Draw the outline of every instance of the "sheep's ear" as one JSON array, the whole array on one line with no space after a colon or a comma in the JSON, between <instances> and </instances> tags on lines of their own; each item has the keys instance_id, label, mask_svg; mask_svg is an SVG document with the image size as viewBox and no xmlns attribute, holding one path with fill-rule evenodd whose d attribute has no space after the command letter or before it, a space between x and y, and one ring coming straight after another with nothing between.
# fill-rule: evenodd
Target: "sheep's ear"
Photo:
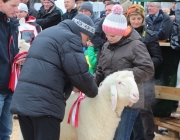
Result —
<instances>
[{"instance_id":1,"label":"sheep's ear","mask_svg":"<svg viewBox=\"0 0 180 140\"><path fill-rule=\"evenodd\" d=\"M117 103L117 89L115 84L113 82L110 86L110 106L113 111L116 109Z\"/></svg>"}]
</instances>

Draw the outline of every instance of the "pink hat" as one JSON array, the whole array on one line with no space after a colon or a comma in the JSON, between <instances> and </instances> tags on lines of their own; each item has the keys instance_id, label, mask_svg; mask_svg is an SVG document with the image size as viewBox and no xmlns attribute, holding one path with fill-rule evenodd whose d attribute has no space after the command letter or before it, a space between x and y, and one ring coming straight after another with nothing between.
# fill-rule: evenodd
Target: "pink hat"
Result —
<instances>
[{"instance_id":1,"label":"pink hat","mask_svg":"<svg viewBox=\"0 0 180 140\"><path fill-rule=\"evenodd\" d=\"M117 4L113 6L112 9L112 13L108 14L105 19L103 23L103 24L102 28L105 33L108 33L117 35L121 35L123 36L125 34L127 26L127 20L125 16L123 14L123 8L119 5Z\"/></svg>"}]
</instances>

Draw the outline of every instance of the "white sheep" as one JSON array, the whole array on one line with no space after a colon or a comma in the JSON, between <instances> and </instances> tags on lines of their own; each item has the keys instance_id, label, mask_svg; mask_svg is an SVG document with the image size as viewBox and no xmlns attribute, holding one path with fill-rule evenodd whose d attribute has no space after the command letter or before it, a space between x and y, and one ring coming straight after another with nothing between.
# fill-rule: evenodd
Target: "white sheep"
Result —
<instances>
[{"instance_id":1,"label":"white sheep","mask_svg":"<svg viewBox=\"0 0 180 140\"><path fill-rule=\"evenodd\" d=\"M87 97L82 100L80 105L79 118L79 124L77 128L76 128L69 124L67 122L70 109L75 101L77 99L78 95L77 93L72 94L68 100L67 99L67 104L66 108L65 115L63 122L61 123L60 140L113 140L114 135L118 124L120 120L120 116L124 106L126 106L130 103L135 103L138 101L139 97L139 93L138 88L135 82L133 74L131 71L118 71L108 76L102 83L98 90L98 95L94 98L89 98ZM110 93L111 89L110 88L113 83L116 87L117 91L117 105L115 111L114 109L110 107Z\"/></svg>"}]
</instances>

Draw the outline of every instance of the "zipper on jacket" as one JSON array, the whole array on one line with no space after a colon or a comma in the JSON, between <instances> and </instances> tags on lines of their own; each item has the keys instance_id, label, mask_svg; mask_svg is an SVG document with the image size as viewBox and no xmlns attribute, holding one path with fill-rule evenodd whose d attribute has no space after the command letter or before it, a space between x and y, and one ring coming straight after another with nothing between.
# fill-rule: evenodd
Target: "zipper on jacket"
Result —
<instances>
[{"instance_id":1,"label":"zipper on jacket","mask_svg":"<svg viewBox=\"0 0 180 140\"><path fill-rule=\"evenodd\" d=\"M116 47L113 47L113 55L112 55L110 63L112 64L112 59L115 53ZM109 74L110 76L112 69L112 66Z\"/></svg>"},{"instance_id":2,"label":"zipper on jacket","mask_svg":"<svg viewBox=\"0 0 180 140\"><path fill-rule=\"evenodd\" d=\"M11 66L13 62L12 63L11 50L11 44L13 40L13 35L10 36L10 37L8 49L10 50L8 50L9 52L9 56Z\"/></svg>"}]
</instances>

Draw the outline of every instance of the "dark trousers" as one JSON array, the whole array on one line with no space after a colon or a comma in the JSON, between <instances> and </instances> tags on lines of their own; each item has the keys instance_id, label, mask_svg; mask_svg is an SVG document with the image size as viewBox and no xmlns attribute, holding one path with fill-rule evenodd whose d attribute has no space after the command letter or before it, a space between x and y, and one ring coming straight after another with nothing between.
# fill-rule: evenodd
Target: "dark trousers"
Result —
<instances>
[{"instance_id":1,"label":"dark trousers","mask_svg":"<svg viewBox=\"0 0 180 140\"><path fill-rule=\"evenodd\" d=\"M141 116L141 113L139 113L135 120L132 133L131 132L131 136L130 140L146 140L145 137L144 133L144 129Z\"/></svg>"},{"instance_id":2,"label":"dark trousers","mask_svg":"<svg viewBox=\"0 0 180 140\"><path fill-rule=\"evenodd\" d=\"M141 110L140 112L144 128L145 136L146 140L153 140L155 136L154 133L154 118L153 114L152 109L150 110Z\"/></svg>"},{"instance_id":3,"label":"dark trousers","mask_svg":"<svg viewBox=\"0 0 180 140\"><path fill-rule=\"evenodd\" d=\"M59 140L60 134L60 126L61 120L51 116L47 116L35 118L31 117L23 116L18 115L19 121L20 126L21 130L24 140Z\"/></svg>"}]
</instances>

